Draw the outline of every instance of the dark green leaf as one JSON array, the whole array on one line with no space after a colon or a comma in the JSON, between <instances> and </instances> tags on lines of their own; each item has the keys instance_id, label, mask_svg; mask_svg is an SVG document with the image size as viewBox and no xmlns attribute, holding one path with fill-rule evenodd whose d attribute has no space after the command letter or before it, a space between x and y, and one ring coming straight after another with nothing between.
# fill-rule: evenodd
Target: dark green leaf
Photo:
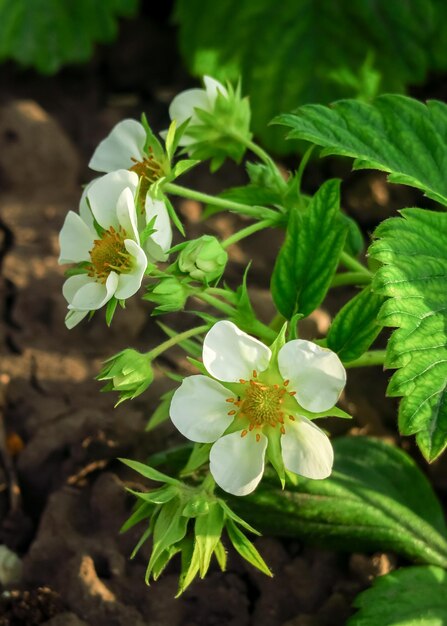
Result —
<instances>
[{"instance_id":1,"label":"dark green leaf","mask_svg":"<svg viewBox=\"0 0 447 626\"><path fill-rule=\"evenodd\" d=\"M271 288L274 301L280 313L289 320L297 313L307 316L321 304L329 288L333 276L336 270L346 237L346 226L340 216L339 204L340 200L340 182L336 180L328 180L318 191L309 204L304 214L291 209L285 241L277 258L272 277Z\"/></svg>"},{"instance_id":2,"label":"dark green leaf","mask_svg":"<svg viewBox=\"0 0 447 626\"><path fill-rule=\"evenodd\" d=\"M217 3L205 3L201 0L177 0L176 18L180 25L180 48L191 72L198 77L208 74L220 79L237 80L241 75L244 92L250 95L253 109L253 126L255 133L277 150L285 150L280 132L266 125L273 116L308 102L326 103L342 97L369 97L377 86L377 73L381 75L380 89L384 92L402 92L408 83L413 84L423 81L429 67L446 68L446 38L444 26L447 12L445 3L432 0L374 0L353 2L349 0L283 0L279 9L276 0L221 0ZM376 85L371 89L372 77Z\"/></svg>"},{"instance_id":3,"label":"dark green leaf","mask_svg":"<svg viewBox=\"0 0 447 626\"><path fill-rule=\"evenodd\" d=\"M378 313L384 301L384 297L372 293L371 288L367 287L360 292L340 310L333 320L327 336L327 347L337 353L342 361L347 362L354 360L362 355L371 345L379 333L382 327L377 320Z\"/></svg>"},{"instance_id":4,"label":"dark green leaf","mask_svg":"<svg viewBox=\"0 0 447 626\"><path fill-rule=\"evenodd\" d=\"M447 572L439 567L431 566L415 566L401 569L375 579L372 588L361 593L354 601L354 606L361 610L348 621L348 626L444 626L447 622L447 602L446 598L447 584Z\"/></svg>"},{"instance_id":5,"label":"dark green leaf","mask_svg":"<svg viewBox=\"0 0 447 626\"><path fill-rule=\"evenodd\" d=\"M427 460L433 461L447 446L447 246L447 214L417 209L404 209L401 217L388 219L380 225L375 234L379 238L370 249L370 255L384 265L378 270L374 283L375 290L388 297L380 313L379 322L386 326L398 327L388 344L385 366L398 369L391 379L387 393L392 396L403 396L399 409L399 429L403 435L417 434L417 442Z\"/></svg>"},{"instance_id":6,"label":"dark green leaf","mask_svg":"<svg viewBox=\"0 0 447 626\"><path fill-rule=\"evenodd\" d=\"M447 179L445 175L447 164L447 105L438 101L429 101L426 105L414 99L397 95L385 95L379 97L371 104L350 100L339 101L328 107L320 105L305 105L293 113L279 116L276 121L291 128L289 137L307 140L325 148L323 154L333 154L355 158L354 169L372 168L389 172L389 182L406 184L422 190L431 198L447 206Z\"/></svg>"},{"instance_id":7,"label":"dark green leaf","mask_svg":"<svg viewBox=\"0 0 447 626\"><path fill-rule=\"evenodd\" d=\"M335 461L334 470L330 478L323 480L311 480L297 477L297 484L289 486L283 491L278 487L276 476L266 477L253 494L243 498L230 498L229 503L239 514L266 534L282 536L299 537L325 547L354 551L392 550L415 561L447 567L447 532L441 507L428 481L410 457L400 449L377 440L361 437L339 438L334 443Z\"/></svg>"},{"instance_id":8,"label":"dark green leaf","mask_svg":"<svg viewBox=\"0 0 447 626\"><path fill-rule=\"evenodd\" d=\"M111 42L117 35L117 18L121 16L131 17L136 14L139 4L137 0L0 0L0 60L11 58L25 66L31 66L43 73L55 73L63 64L85 62L92 56L94 42Z\"/></svg>"}]
</instances>

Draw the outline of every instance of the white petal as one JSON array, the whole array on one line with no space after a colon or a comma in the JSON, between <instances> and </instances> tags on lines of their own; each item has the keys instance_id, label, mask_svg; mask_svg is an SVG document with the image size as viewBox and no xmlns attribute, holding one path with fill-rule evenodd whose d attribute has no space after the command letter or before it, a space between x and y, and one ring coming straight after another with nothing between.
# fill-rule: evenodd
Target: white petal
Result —
<instances>
[{"instance_id":1,"label":"white petal","mask_svg":"<svg viewBox=\"0 0 447 626\"><path fill-rule=\"evenodd\" d=\"M239 329L234 323L227 321L218 321L210 330L205 337L203 347L203 361L206 368L213 377L224 382L237 382L241 379L251 379L253 370L261 372L267 368L271 357L271 350L262 343Z\"/></svg>"},{"instance_id":2,"label":"white petal","mask_svg":"<svg viewBox=\"0 0 447 626\"><path fill-rule=\"evenodd\" d=\"M92 250L94 238L90 229L78 214L70 210L66 217L59 236L60 250L60 255L58 261L60 264L73 263L84 261L88 261L90 258L89 251Z\"/></svg>"},{"instance_id":3,"label":"white petal","mask_svg":"<svg viewBox=\"0 0 447 626\"><path fill-rule=\"evenodd\" d=\"M128 169L136 162L132 158L141 162L144 158L144 148L146 140L146 132L141 123L131 119L126 119L117 124L110 133L97 147L89 164L90 168L96 171L103 172L112 172L119 169Z\"/></svg>"},{"instance_id":4,"label":"white petal","mask_svg":"<svg viewBox=\"0 0 447 626\"><path fill-rule=\"evenodd\" d=\"M228 97L228 93L226 88L217 80L209 76L204 76L204 82L208 99L210 104L210 107L213 108L219 91L223 96Z\"/></svg>"},{"instance_id":5,"label":"white petal","mask_svg":"<svg viewBox=\"0 0 447 626\"><path fill-rule=\"evenodd\" d=\"M170 249L172 242L172 230L169 215L165 203L160 200L154 200L148 194L145 201L146 221L147 224L156 216L154 228L158 229L151 235L147 239L144 246L147 254L150 261L167 261L167 256L166 252Z\"/></svg>"},{"instance_id":6,"label":"white petal","mask_svg":"<svg viewBox=\"0 0 447 626\"><path fill-rule=\"evenodd\" d=\"M305 409L312 412L320 412L330 409L335 405L346 382L346 372L338 356L330 350L322 348L314 343L303 340L294 340L285 344L281 349L278 356L278 364L280 372L284 379L290 379L290 389L296 390L296 398L299 404Z\"/></svg>"},{"instance_id":7,"label":"white petal","mask_svg":"<svg viewBox=\"0 0 447 626\"><path fill-rule=\"evenodd\" d=\"M126 233L128 237L132 238L134 241L139 242L139 238L137 222L137 217L134 196L130 188L126 187L119 196L116 209L117 216L120 224Z\"/></svg>"},{"instance_id":8,"label":"white petal","mask_svg":"<svg viewBox=\"0 0 447 626\"><path fill-rule=\"evenodd\" d=\"M92 213L87 201L87 195L89 190L98 178L96 178L91 181L84 187L79 206L79 213L81 217L90 229L94 236L94 238L98 238L94 227L94 221Z\"/></svg>"},{"instance_id":9,"label":"white petal","mask_svg":"<svg viewBox=\"0 0 447 626\"><path fill-rule=\"evenodd\" d=\"M231 396L231 392L217 382L203 375L193 375L184 379L181 386L175 392L170 405L170 418L178 430L187 438L195 442L208 443L216 441L225 431L232 422L234 418L228 414L231 405L225 401Z\"/></svg>"},{"instance_id":10,"label":"white petal","mask_svg":"<svg viewBox=\"0 0 447 626\"><path fill-rule=\"evenodd\" d=\"M132 193L135 194L139 179L137 173L124 170L119 170L103 176L94 181L87 193L87 195L93 215L98 223L104 228L107 229L112 226L117 229L119 227L119 223L116 210L119 197L125 188L129 187Z\"/></svg>"},{"instance_id":11,"label":"white petal","mask_svg":"<svg viewBox=\"0 0 447 626\"><path fill-rule=\"evenodd\" d=\"M89 311L84 311L70 310L67 314L65 318L65 324L68 329L72 329L79 323L88 315Z\"/></svg>"},{"instance_id":12,"label":"white petal","mask_svg":"<svg viewBox=\"0 0 447 626\"><path fill-rule=\"evenodd\" d=\"M184 91L177 95L173 100L169 108L169 113L171 120L176 120L178 126L190 118L192 123L196 124L201 123L194 111L195 107L208 111L211 109L206 90L197 88Z\"/></svg>"},{"instance_id":13,"label":"white petal","mask_svg":"<svg viewBox=\"0 0 447 626\"><path fill-rule=\"evenodd\" d=\"M83 310L84 311L96 310L100 308L109 301L114 294L118 283L118 274L111 272L108 277L105 284L97 282L91 279L91 281L80 288L74 295L69 307L71 309Z\"/></svg>"},{"instance_id":14,"label":"white petal","mask_svg":"<svg viewBox=\"0 0 447 626\"><path fill-rule=\"evenodd\" d=\"M252 492L260 482L264 471L264 459L268 441L266 437L261 432L259 443L254 432L248 433L245 437L241 437L241 432L234 432L219 439L212 447L210 453L210 470L217 484L226 492L239 496L244 496Z\"/></svg>"},{"instance_id":15,"label":"white petal","mask_svg":"<svg viewBox=\"0 0 447 626\"><path fill-rule=\"evenodd\" d=\"M311 421L306 418L301 416L297 416L297 421L286 425L286 432L281 439L282 456L286 469L302 476L314 479L323 479L327 477L331 474L334 456L331 442L324 432Z\"/></svg>"},{"instance_id":16,"label":"white petal","mask_svg":"<svg viewBox=\"0 0 447 626\"><path fill-rule=\"evenodd\" d=\"M139 247L137 243L127 238L124 242L127 251L131 254L134 259L134 267L132 271L128 273L119 274L117 287L114 295L118 299L123 300L128 298L135 294L140 288L147 265L147 259L143 250Z\"/></svg>"},{"instance_id":17,"label":"white petal","mask_svg":"<svg viewBox=\"0 0 447 626\"><path fill-rule=\"evenodd\" d=\"M64 283L62 289L63 295L67 301L67 302L72 303L74 296L81 288L95 280L85 274L80 274L69 277Z\"/></svg>"}]
</instances>

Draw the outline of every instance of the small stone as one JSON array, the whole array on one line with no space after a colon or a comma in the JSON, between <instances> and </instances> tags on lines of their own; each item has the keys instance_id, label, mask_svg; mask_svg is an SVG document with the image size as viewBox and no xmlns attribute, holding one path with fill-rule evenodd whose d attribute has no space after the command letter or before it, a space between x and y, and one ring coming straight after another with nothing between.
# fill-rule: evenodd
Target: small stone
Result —
<instances>
[{"instance_id":1,"label":"small stone","mask_svg":"<svg viewBox=\"0 0 447 626\"><path fill-rule=\"evenodd\" d=\"M79 171L79 157L70 139L56 121L33 100L19 100L0 107L0 170L2 185L21 193L34 193L37 187L73 188L77 183Z\"/></svg>"}]
</instances>

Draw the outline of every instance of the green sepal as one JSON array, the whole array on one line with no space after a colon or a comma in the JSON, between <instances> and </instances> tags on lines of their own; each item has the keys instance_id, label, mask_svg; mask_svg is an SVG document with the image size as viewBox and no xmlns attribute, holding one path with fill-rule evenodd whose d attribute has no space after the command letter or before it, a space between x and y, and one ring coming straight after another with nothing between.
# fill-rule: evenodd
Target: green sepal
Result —
<instances>
[{"instance_id":1,"label":"green sepal","mask_svg":"<svg viewBox=\"0 0 447 626\"><path fill-rule=\"evenodd\" d=\"M149 466L139 462L127 459L119 458L117 459L141 475L153 481L159 482L163 482L177 487L181 487L182 483L178 480L171 477Z\"/></svg>"},{"instance_id":2,"label":"green sepal","mask_svg":"<svg viewBox=\"0 0 447 626\"><path fill-rule=\"evenodd\" d=\"M160 142L153 132L148 122L146 114L143 112L141 116L141 122L146 132L146 140L143 151L148 154L151 148L152 153L154 157L157 162L162 162L166 159L166 155L164 150Z\"/></svg>"},{"instance_id":3,"label":"green sepal","mask_svg":"<svg viewBox=\"0 0 447 626\"><path fill-rule=\"evenodd\" d=\"M207 497L202 494L198 494L191 498L190 498L182 510L181 514L189 519L192 518L196 518L209 515L210 504Z\"/></svg>"},{"instance_id":4,"label":"green sepal","mask_svg":"<svg viewBox=\"0 0 447 626\"><path fill-rule=\"evenodd\" d=\"M279 430L275 428L269 431L268 436L267 459L275 470L278 476L282 488L284 489L285 485L285 469L282 455Z\"/></svg>"},{"instance_id":5,"label":"green sepal","mask_svg":"<svg viewBox=\"0 0 447 626\"><path fill-rule=\"evenodd\" d=\"M165 504L171 500L175 497L179 495L179 489L171 485L147 492L140 492L126 487L126 492L130 493L142 501L154 504Z\"/></svg>"},{"instance_id":6,"label":"green sepal","mask_svg":"<svg viewBox=\"0 0 447 626\"><path fill-rule=\"evenodd\" d=\"M178 591L175 597L178 598L187 588L193 581L199 572L200 564L199 547L192 537L186 537L182 542L181 574L180 572Z\"/></svg>"},{"instance_id":7,"label":"green sepal","mask_svg":"<svg viewBox=\"0 0 447 626\"><path fill-rule=\"evenodd\" d=\"M180 474L182 477L192 473L199 469L203 465L208 462L209 458L209 454L212 444L208 443L195 443L191 454L185 467L181 470Z\"/></svg>"},{"instance_id":8,"label":"green sepal","mask_svg":"<svg viewBox=\"0 0 447 626\"><path fill-rule=\"evenodd\" d=\"M194 531L195 535L195 540L198 546L199 556L199 564L200 578L204 578L209 568L211 558L220 540L224 524L224 513L219 503L210 503L208 514L204 516L197 517L195 523Z\"/></svg>"},{"instance_id":9,"label":"green sepal","mask_svg":"<svg viewBox=\"0 0 447 626\"><path fill-rule=\"evenodd\" d=\"M225 525L230 541L238 553L248 562L267 576L271 577L274 576L253 544L242 532L231 519L227 518Z\"/></svg>"},{"instance_id":10,"label":"green sepal","mask_svg":"<svg viewBox=\"0 0 447 626\"><path fill-rule=\"evenodd\" d=\"M169 419L169 410L173 395L174 395L174 390L171 390L162 395L159 403L149 419L145 429L148 433L163 423Z\"/></svg>"},{"instance_id":11,"label":"green sepal","mask_svg":"<svg viewBox=\"0 0 447 626\"><path fill-rule=\"evenodd\" d=\"M118 300L113 296L112 297L108 302L106 308L106 323L108 327L110 327L118 304Z\"/></svg>"}]
</instances>

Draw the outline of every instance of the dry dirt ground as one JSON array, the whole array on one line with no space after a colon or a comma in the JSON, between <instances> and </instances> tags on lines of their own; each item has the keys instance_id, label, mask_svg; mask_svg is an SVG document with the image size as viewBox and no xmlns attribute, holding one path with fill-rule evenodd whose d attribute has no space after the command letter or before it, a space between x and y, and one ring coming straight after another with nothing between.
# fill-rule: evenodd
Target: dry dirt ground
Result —
<instances>
[{"instance_id":1,"label":"dry dirt ground","mask_svg":"<svg viewBox=\"0 0 447 626\"><path fill-rule=\"evenodd\" d=\"M119 119L145 110L156 131L166 127L168 99L189 83L172 48L173 34L164 17L143 23L137 34L126 24L116 46L98 51L90 66L63 71L58 77L45 79L6 65L0 79L0 287L1 291L0 344L0 541L23 557L23 579L0 594L0 626L200 626L342 626L351 612L350 601L376 577L397 565L392 554L352 555L312 549L298 541L284 542L269 536L256 543L275 574L273 580L261 576L231 553L226 574L213 570L206 580L196 583L178 600L174 600L178 564L173 564L159 582L148 588L143 582L148 546L132 562L128 558L141 529L120 536L118 530L133 506L123 487L139 480L114 460L121 455L139 460L179 439L168 424L150 434L144 433L145 424L159 397L171 384L160 370L152 387L135 401L113 409L114 396L99 393L100 386L94 379L104 359L128 346L146 350L162 340L162 334L150 316L150 306L135 297L107 329L102 313L71 331L64 328L65 303L61 294L63 271L58 265L58 234L67 211L76 208L82 183L90 178L86 163L95 145ZM327 424L335 436L345 432L375 434L396 441L394 402L383 399L388 375L376 369L353 372L343 404L355 415L354 424ZM368 234L380 219L418 200L409 190L387 186L380 174L349 175L343 202ZM267 320L273 311L266 286L282 236L264 233L231 250L231 280L237 284L246 261L253 259L252 296L261 315ZM205 230L227 236L237 225L233 216L221 215L205 225L200 223L201 207L193 202L177 203L191 237ZM204 191L215 191L243 180L243 172L229 165L212 178L204 167L188 177L188 184ZM340 290L302 328L309 338L325 332L333 312L350 294ZM311 166L306 183L311 191L328 175L347 174L346 165L325 163ZM446 473L440 463L429 470L441 496L447 493ZM160 366L177 370L187 367L183 357L174 351L161 360ZM178 329L192 322L187 316L172 316L168 321ZM163 67L149 62L156 54L164 58Z\"/></svg>"}]
</instances>

